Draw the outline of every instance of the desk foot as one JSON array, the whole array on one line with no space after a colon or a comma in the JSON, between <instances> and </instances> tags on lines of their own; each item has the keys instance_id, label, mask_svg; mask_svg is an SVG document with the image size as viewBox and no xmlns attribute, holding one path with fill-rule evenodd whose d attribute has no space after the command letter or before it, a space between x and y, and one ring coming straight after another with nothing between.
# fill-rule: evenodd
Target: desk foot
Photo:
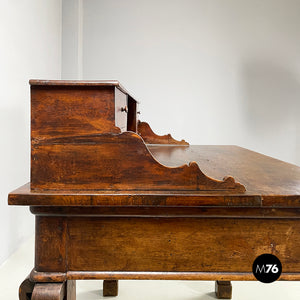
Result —
<instances>
[{"instance_id":1,"label":"desk foot","mask_svg":"<svg viewBox=\"0 0 300 300\"><path fill-rule=\"evenodd\" d=\"M215 281L215 289L216 297L219 299L231 299L232 297L232 285L230 281Z\"/></svg>"},{"instance_id":2,"label":"desk foot","mask_svg":"<svg viewBox=\"0 0 300 300\"><path fill-rule=\"evenodd\" d=\"M118 280L104 280L103 283L103 295L104 297L109 296L117 296L118 294Z\"/></svg>"},{"instance_id":3,"label":"desk foot","mask_svg":"<svg viewBox=\"0 0 300 300\"><path fill-rule=\"evenodd\" d=\"M22 300L31 300L31 298L35 283L30 280L28 276L21 284L19 288L19 299Z\"/></svg>"},{"instance_id":4,"label":"desk foot","mask_svg":"<svg viewBox=\"0 0 300 300\"><path fill-rule=\"evenodd\" d=\"M59 283L35 283L32 292L31 298L25 299L28 300L76 300L76 282L72 280L68 281ZM21 286L22 286L25 281L24 281ZM20 298L20 300L24 300L22 299ZM26 286L25 283L24 286Z\"/></svg>"}]
</instances>

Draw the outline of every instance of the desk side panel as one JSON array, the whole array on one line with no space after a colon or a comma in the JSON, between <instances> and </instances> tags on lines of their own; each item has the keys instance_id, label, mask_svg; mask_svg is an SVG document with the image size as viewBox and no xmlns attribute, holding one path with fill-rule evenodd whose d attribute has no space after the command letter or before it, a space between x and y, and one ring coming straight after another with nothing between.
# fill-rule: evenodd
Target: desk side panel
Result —
<instances>
[{"instance_id":1,"label":"desk side panel","mask_svg":"<svg viewBox=\"0 0 300 300\"><path fill-rule=\"evenodd\" d=\"M91 87L79 86L31 86L31 135L32 143L35 144L42 140L53 139L53 138L103 133L108 132L118 133L121 130L115 126L115 94L114 87Z\"/></svg>"},{"instance_id":2,"label":"desk side panel","mask_svg":"<svg viewBox=\"0 0 300 300\"><path fill-rule=\"evenodd\" d=\"M300 220L252 219L237 219L161 218L83 218L71 217L68 222L68 271L83 271L90 272L94 271L171 272L252 272L252 264L256 257L264 253L273 253L280 259L285 273L294 273L300 271Z\"/></svg>"}]
</instances>

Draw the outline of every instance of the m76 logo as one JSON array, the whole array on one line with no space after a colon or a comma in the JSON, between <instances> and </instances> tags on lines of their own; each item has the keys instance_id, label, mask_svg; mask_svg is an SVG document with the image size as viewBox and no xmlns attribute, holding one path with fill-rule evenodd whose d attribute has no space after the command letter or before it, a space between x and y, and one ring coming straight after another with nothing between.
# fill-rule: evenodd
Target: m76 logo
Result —
<instances>
[{"instance_id":1,"label":"m76 logo","mask_svg":"<svg viewBox=\"0 0 300 300\"><path fill-rule=\"evenodd\" d=\"M278 273L279 271L278 266L277 268L277 264L268 264L264 265L260 265L262 266L256 265L256 269L255 273L268 273L270 272L274 273Z\"/></svg>"},{"instance_id":2,"label":"m76 logo","mask_svg":"<svg viewBox=\"0 0 300 300\"><path fill-rule=\"evenodd\" d=\"M261 282L265 283L269 283L273 282L279 278L281 274L282 270L282 266L280 260L275 256L271 254L262 254L255 259L252 266L252 271L255 278Z\"/></svg>"}]
</instances>

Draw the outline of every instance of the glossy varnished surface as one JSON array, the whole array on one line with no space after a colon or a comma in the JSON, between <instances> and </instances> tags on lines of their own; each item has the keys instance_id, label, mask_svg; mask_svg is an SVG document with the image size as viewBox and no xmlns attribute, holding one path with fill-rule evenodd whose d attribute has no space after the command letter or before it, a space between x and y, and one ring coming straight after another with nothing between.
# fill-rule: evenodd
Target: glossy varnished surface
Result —
<instances>
[{"instance_id":1,"label":"glossy varnished surface","mask_svg":"<svg viewBox=\"0 0 300 300\"><path fill-rule=\"evenodd\" d=\"M180 205L193 206L269 206L292 207L300 207L300 168L296 166L268 157L246 149L234 146L148 146L154 157L162 163L168 166L178 166L190 161L196 161L204 172L209 176L220 179L225 175L231 175L246 186L246 193L233 195L228 192L217 193L186 191L153 191L149 190L124 192L120 191L79 191L75 192L69 191L59 191L55 192L39 191L31 192L29 183L9 195L9 204L16 205L89 205L105 205L120 206L147 205L176 206Z\"/></svg>"}]
</instances>

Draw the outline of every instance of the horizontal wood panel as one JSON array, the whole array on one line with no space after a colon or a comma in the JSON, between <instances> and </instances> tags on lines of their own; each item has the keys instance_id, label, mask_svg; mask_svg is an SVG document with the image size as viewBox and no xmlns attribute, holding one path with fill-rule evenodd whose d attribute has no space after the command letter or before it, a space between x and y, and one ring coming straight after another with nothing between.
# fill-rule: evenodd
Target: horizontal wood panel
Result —
<instances>
[{"instance_id":1,"label":"horizontal wood panel","mask_svg":"<svg viewBox=\"0 0 300 300\"><path fill-rule=\"evenodd\" d=\"M283 267L283 272L298 272L300 268L300 238L298 234L300 230L300 220L275 220L231 219L164 218L97 218L89 219L73 217L68 220L68 249L72 249L68 254L68 271L113 271L184 272L251 272L254 259L259 255L265 253L273 253L281 260Z\"/></svg>"},{"instance_id":2,"label":"horizontal wood panel","mask_svg":"<svg viewBox=\"0 0 300 300\"><path fill-rule=\"evenodd\" d=\"M107 271L102 272L96 271L69 271L65 273L56 273L38 272L34 270L30 273L30 278L32 281L45 282L59 282L67 280L104 280L108 279L125 280L236 280L241 281L248 280L246 281L256 280L252 272L221 272L223 273L215 272L133 272L123 271L125 272ZM278 280L300 281L300 273L282 273Z\"/></svg>"},{"instance_id":3,"label":"horizontal wood panel","mask_svg":"<svg viewBox=\"0 0 300 300\"><path fill-rule=\"evenodd\" d=\"M31 206L30 211L34 214L48 216L63 216L104 217L102 216L112 217L116 216L121 217L136 217L163 218L167 217L206 218L258 218L256 219L265 218L271 218L275 219L282 218L287 218L300 219L300 208L287 208L243 207L224 207L220 206L212 207L175 207L153 206L85 206L81 207L77 206L60 206L56 207L42 206Z\"/></svg>"}]
</instances>

